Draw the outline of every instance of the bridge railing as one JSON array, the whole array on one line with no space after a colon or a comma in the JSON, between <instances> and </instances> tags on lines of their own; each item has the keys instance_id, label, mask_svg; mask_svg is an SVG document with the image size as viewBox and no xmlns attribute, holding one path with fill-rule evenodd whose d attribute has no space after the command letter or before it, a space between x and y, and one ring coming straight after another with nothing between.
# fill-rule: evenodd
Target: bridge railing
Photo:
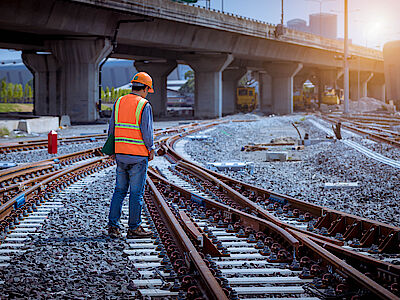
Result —
<instances>
[{"instance_id":1,"label":"bridge railing","mask_svg":"<svg viewBox=\"0 0 400 300\"><path fill-rule=\"evenodd\" d=\"M77 2L82 2L114 8L116 7L125 9L135 13L201 26L247 35L293 43L300 45L310 46L331 51L343 52L343 41L321 37L321 36L286 28L283 35L276 34L277 30L277 26L266 22L257 20L250 18L206 8L198 5L181 3L163 0L104 0L100 1L96 0L73 0ZM383 56L382 52L377 50L355 45L349 45L350 54L383 61Z\"/></svg>"}]
</instances>

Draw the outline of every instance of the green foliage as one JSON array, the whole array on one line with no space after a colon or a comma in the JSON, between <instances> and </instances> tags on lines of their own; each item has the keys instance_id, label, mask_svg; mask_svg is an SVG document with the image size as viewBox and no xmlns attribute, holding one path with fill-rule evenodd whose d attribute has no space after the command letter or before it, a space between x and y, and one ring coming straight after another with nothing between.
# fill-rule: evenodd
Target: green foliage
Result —
<instances>
[{"instance_id":1,"label":"green foliage","mask_svg":"<svg viewBox=\"0 0 400 300\"><path fill-rule=\"evenodd\" d=\"M120 97L130 93L132 91L129 89L115 89L114 87L110 87L112 88L106 87L106 90L101 89L101 98L103 102L108 103L112 103L114 102Z\"/></svg>"},{"instance_id":2,"label":"green foliage","mask_svg":"<svg viewBox=\"0 0 400 300\"><path fill-rule=\"evenodd\" d=\"M245 74L239 81L238 86L241 87L249 87L253 86L254 82L255 84L255 79L251 78L249 78L248 74Z\"/></svg>"},{"instance_id":3,"label":"green foliage","mask_svg":"<svg viewBox=\"0 0 400 300\"><path fill-rule=\"evenodd\" d=\"M195 75L193 70L190 70L186 72L184 76L187 81L186 82L179 90L180 92L185 93L194 93L195 91Z\"/></svg>"},{"instance_id":4,"label":"green foliage","mask_svg":"<svg viewBox=\"0 0 400 300\"><path fill-rule=\"evenodd\" d=\"M22 84L18 84L8 83L3 79L1 82L0 87L0 102L4 103L11 102L21 102L25 100L29 100L33 97L32 88L28 82L25 86L25 88L23 88Z\"/></svg>"},{"instance_id":5,"label":"green foliage","mask_svg":"<svg viewBox=\"0 0 400 300\"><path fill-rule=\"evenodd\" d=\"M28 93L27 91L28 98L31 98L29 99L33 98L33 93L32 88L29 84L28 86Z\"/></svg>"},{"instance_id":6,"label":"green foliage","mask_svg":"<svg viewBox=\"0 0 400 300\"><path fill-rule=\"evenodd\" d=\"M7 94L5 103L6 102L7 102L13 99L14 93L14 84L10 83L7 86Z\"/></svg>"},{"instance_id":7,"label":"green foliage","mask_svg":"<svg viewBox=\"0 0 400 300\"><path fill-rule=\"evenodd\" d=\"M0 95L0 99L5 99L7 94L7 84L5 80L2 80L1 82Z\"/></svg>"},{"instance_id":8,"label":"green foliage","mask_svg":"<svg viewBox=\"0 0 400 300\"><path fill-rule=\"evenodd\" d=\"M110 90L108 86L106 88L105 95L105 99L104 99L107 103L109 101L110 97Z\"/></svg>"},{"instance_id":9,"label":"green foliage","mask_svg":"<svg viewBox=\"0 0 400 300\"><path fill-rule=\"evenodd\" d=\"M32 112L33 110L33 104L15 103L0 103L0 112L4 113L13 112Z\"/></svg>"},{"instance_id":10,"label":"green foliage","mask_svg":"<svg viewBox=\"0 0 400 300\"><path fill-rule=\"evenodd\" d=\"M101 106L101 110L104 111L112 111L112 108L109 106L102 104Z\"/></svg>"},{"instance_id":11,"label":"green foliage","mask_svg":"<svg viewBox=\"0 0 400 300\"><path fill-rule=\"evenodd\" d=\"M1 128L0 129L0 137L3 137L7 135L7 137L10 133L8 129L9 128L3 127Z\"/></svg>"}]
</instances>

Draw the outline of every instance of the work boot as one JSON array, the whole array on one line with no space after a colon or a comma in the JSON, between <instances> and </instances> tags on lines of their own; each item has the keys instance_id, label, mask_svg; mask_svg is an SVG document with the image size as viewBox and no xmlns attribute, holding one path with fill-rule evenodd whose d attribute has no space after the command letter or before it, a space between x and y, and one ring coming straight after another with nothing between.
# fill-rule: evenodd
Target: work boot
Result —
<instances>
[{"instance_id":1,"label":"work boot","mask_svg":"<svg viewBox=\"0 0 400 300\"><path fill-rule=\"evenodd\" d=\"M132 229L128 229L127 235L126 237L127 239L131 239L141 237L148 237L152 235L152 232L148 231L145 231L142 226L139 226L139 227L133 230Z\"/></svg>"},{"instance_id":2,"label":"work boot","mask_svg":"<svg viewBox=\"0 0 400 300\"><path fill-rule=\"evenodd\" d=\"M108 226L108 235L112 238L117 238L121 237L121 234L119 228L112 226Z\"/></svg>"}]
</instances>

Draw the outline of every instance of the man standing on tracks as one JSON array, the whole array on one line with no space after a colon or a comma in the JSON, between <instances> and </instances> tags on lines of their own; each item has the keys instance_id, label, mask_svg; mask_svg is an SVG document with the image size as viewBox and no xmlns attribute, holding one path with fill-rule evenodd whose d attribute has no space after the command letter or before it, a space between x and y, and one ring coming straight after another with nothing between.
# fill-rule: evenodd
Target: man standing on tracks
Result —
<instances>
[{"instance_id":1,"label":"man standing on tracks","mask_svg":"<svg viewBox=\"0 0 400 300\"><path fill-rule=\"evenodd\" d=\"M145 98L149 93L154 93L152 79L146 72L140 72L135 74L132 80L132 92L119 98L114 105L113 113L110 120L109 129L109 135L114 133L115 139L115 156L117 164L116 177L116 185L110 207L108 227L108 234L112 237L121 237L119 221L121 216L123 201L130 186L129 205L129 214L127 238L146 237L153 233L145 231L141 225L141 215L143 203L143 196L148 164L154 157L153 130L153 120L151 104Z\"/></svg>"}]
</instances>

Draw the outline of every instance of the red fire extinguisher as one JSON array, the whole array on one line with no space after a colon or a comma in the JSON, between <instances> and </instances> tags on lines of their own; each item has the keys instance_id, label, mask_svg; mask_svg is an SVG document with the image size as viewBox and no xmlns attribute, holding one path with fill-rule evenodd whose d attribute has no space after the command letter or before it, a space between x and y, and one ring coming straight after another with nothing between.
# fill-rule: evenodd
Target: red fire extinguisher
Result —
<instances>
[{"instance_id":1,"label":"red fire extinguisher","mask_svg":"<svg viewBox=\"0 0 400 300\"><path fill-rule=\"evenodd\" d=\"M56 154L57 152L57 132L53 130L49 132L48 137L48 153L51 154Z\"/></svg>"}]
</instances>

